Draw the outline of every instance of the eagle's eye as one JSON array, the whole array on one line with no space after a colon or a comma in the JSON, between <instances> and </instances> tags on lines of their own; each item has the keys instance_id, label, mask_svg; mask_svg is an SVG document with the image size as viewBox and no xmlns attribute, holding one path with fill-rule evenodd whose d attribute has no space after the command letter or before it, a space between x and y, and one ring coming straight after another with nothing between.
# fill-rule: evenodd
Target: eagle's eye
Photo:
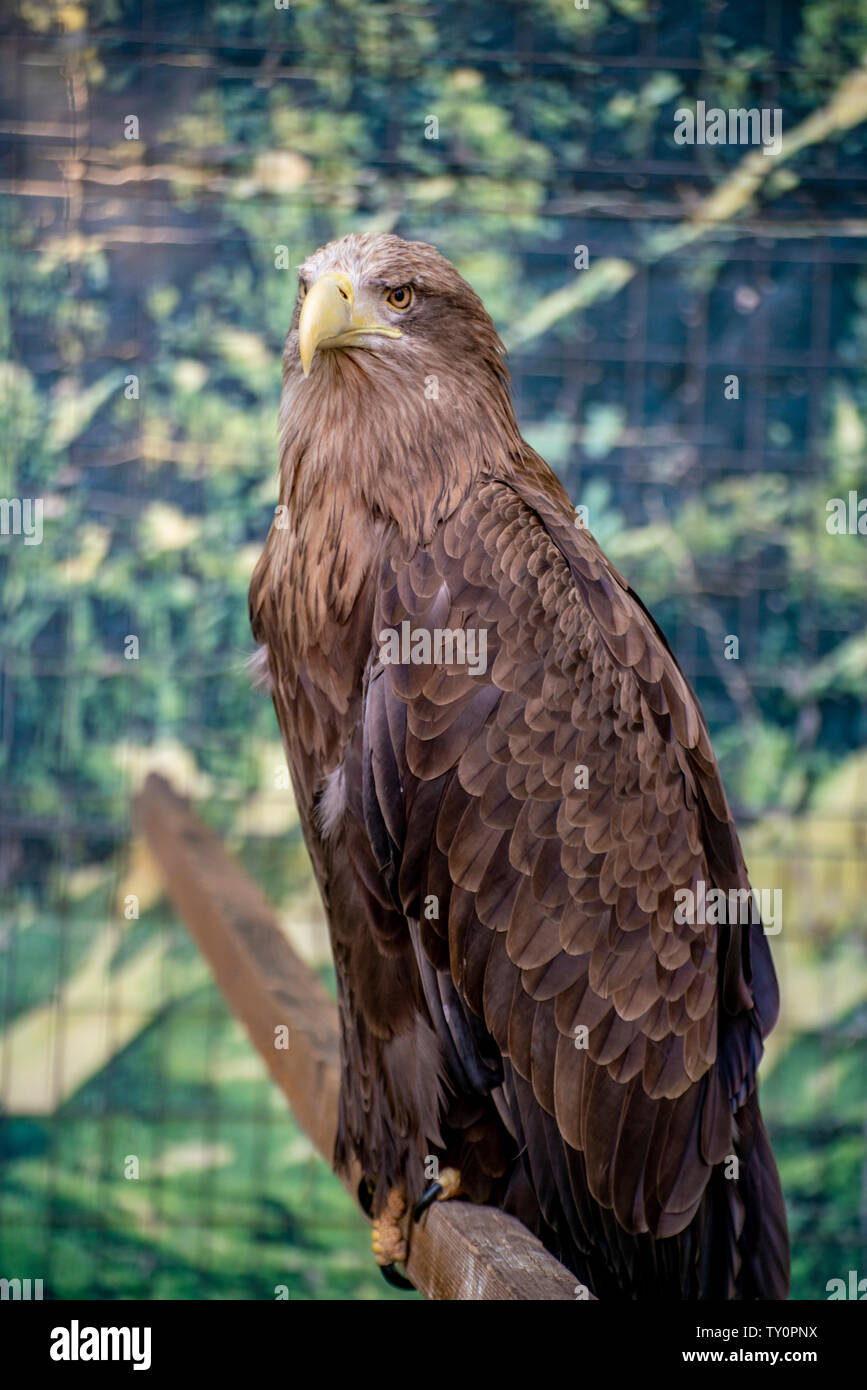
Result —
<instances>
[{"instance_id":1,"label":"eagle's eye","mask_svg":"<svg viewBox=\"0 0 867 1390\"><path fill-rule=\"evenodd\" d=\"M387 304L394 309L400 312L404 312L410 308L414 298L414 292L411 285L403 285L390 290L386 297Z\"/></svg>"}]
</instances>

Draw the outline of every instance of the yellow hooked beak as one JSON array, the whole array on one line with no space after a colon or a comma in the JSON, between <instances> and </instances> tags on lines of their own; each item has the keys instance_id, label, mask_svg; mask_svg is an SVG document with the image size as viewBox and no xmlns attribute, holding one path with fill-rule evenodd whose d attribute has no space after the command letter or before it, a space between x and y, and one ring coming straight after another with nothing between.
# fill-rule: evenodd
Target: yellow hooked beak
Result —
<instances>
[{"instance_id":1,"label":"yellow hooked beak","mask_svg":"<svg viewBox=\"0 0 867 1390\"><path fill-rule=\"evenodd\" d=\"M330 348L356 344L364 334L377 334L394 338L402 337L400 329L377 322L373 315L356 304L352 283L347 275L337 270L323 274L310 288L302 305L299 321L299 354L304 376L308 376L314 355L319 347Z\"/></svg>"}]
</instances>

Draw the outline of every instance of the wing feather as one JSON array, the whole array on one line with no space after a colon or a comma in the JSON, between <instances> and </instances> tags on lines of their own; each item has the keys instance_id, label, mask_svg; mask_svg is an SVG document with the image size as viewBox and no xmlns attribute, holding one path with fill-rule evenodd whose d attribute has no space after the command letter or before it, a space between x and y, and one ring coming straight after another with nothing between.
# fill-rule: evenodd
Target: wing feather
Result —
<instances>
[{"instance_id":1,"label":"wing feather","mask_svg":"<svg viewBox=\"0 0 867 1390\"><path fill-rule=\"evenodd\" d=\"M418 914L419 893L434 894L444 909L429 931L447 950L417 933L423 968L447 971L447 983L504 1061L501 1107L517 1140L544 1219L600 1285L630 1269L696 1287L698 1263L690 1222L707 1223L714 1166L738 1147L737 1111L753 1096L762 1035L776 1014L776 985L761 928L680 922L674 894L703 880L724 889L748 886L744 864L699 707L657 626L587 533L575 527L549 497L515 482L482 482L418 555L389 554L377 595L374 628L450 629L485 634L488 668L378 665L371 668L365 708L365 755L372 763L371 785L384 805L370 832L379 859L383 825L399 856L398 894L406 915ZM453 1030L456 1052L479 1041L462 1023ZM729 1246L736 1195L712 1200L726 1215Z\"/></svg>"}]
</instances>

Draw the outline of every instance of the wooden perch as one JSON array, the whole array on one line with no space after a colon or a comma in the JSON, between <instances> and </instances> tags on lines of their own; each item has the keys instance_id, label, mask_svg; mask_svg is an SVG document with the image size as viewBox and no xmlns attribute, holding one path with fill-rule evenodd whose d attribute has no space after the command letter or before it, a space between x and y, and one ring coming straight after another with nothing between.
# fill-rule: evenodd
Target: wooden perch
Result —
<instances>
[{"instance_id":1,"label":"wooden perch","mask_svg":"<svg viewBox=\"0 0 867 1390\"><path fill-rule=\"evenodd\" d=\"M226 850L217 834L205 826L163 778L152 774L135 802L136 817L163 872L169 897L210 965L228 1005L244 1025L299 1122L323 1157L331 1164L336 1131L339 1082L338 1010L321 983L290 946L267 899ZM412 1228L407 1273L419 1291L430 1299L517 1300L575 1300L578 1280L554 1259L520 1222L496 1209L453 1200L432 1207L421 1224ZM289 1048L275 1046L279 1028L288 1028ZM358 1174L345 1180L354 1197Z\"/></svg>"}]
</instances>

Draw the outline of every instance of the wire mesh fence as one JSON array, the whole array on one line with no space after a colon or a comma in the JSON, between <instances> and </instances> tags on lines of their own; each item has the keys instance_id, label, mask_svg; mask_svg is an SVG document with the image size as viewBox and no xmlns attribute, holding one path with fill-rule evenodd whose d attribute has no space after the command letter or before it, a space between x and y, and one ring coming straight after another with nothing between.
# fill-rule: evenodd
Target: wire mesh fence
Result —
<instances>
[{"instance_id":1,"label":"wire mesh fence","mask_svg":"<svg viewBox=\"0 0 867 1390\"><path fill-rule=\"evenodd\" d=\"M4 294L0 359L0 491L23 508L4 512L2 544L0 952L0 1276L43 1278L46 1296L383 1296L352 1206L294 1126L169 908L129 813L144 772L161 767L226 836L281 909L289 932L327 977L327 943L283 769L272 709L249 685L246 585L273 512L281 348L295 297L293 267L323 240L369 226L436 243L476 286L509 343L517 411L526 438L557 468L595 535L655 613L704 705L755 883L783 891L784 923L772 942L784 1001L762 1088L792 1220L795 1297L824 1297L827 1280L867 1267L865 849L867 833L863 497L867 320L864 57L867 14L862 4L733 4L471 3L175 5L110 1L18 8L0 26L0 263ZM677 112L699 104L780 110L784 143L776 156L735 144L676 142ZM40 540L23 529L31 499L41 501Z\"/></svg>"}]
</instances>

